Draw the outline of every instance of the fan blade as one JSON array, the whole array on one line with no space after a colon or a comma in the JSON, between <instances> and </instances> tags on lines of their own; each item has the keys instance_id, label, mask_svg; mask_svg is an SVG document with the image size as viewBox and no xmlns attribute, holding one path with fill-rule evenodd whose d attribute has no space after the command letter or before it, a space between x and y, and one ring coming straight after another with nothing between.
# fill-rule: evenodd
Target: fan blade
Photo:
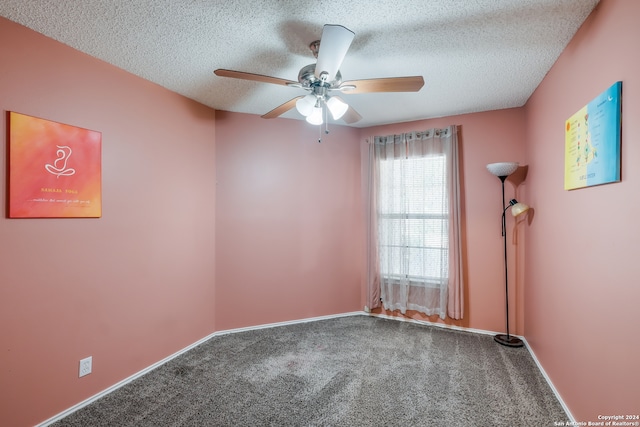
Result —
<instances>
[{"instance_id":1,"label":"fan blade","mask_svg":"<svg viewBox=\"0 0 640 427\"><path fill-rule=\"evenodd\" d=\"M328 72L327 81L333 81L343 61L355 35L351 30L339 25L324 25L319 48L315 70L316 77L320 78L321 72Z\"/></svg>"},{"instance_id":2,"label":"fan blade","mask_svg":"<svg viewBox=\"0 0 640 427\"><path fill-rule=\"evenodd\" d=\"M362 119L362 117L353 107L349 106L349 108L345 114L343 115L342 119L345 123L350 124L354 123Z\"/></svg>"},{"instance_id":3,"label":"fan blade","mask_svg":"<svg viewBox=\"0 0 640 427\"><path fill-rule=\"evenodd\" d=\"M382 78L361 80L346 81L340 86L351 85L355 86L355 89L346 90L343 92L350 94L366 93L385 92L417 92L424 86L424 80L422 76L410 76L408 77Z\"/></svg>"},{"instance_id":4,"label":"fan blade","mask_svg":"<svg viewBox=\"0 0 640 427\"><path fill-rule=\"evenodd\" d=\"M298 82L263 75L244 72L222 69L216 69L214 72L217 76L234 78L238 79L254 81L265 83L277 84L287 86L291 84L297 84Z\"/></svg>"},{"instance_id":5,"label":"fan blade","mask_svg":"<svg viewBox=\"0 0 640 427\"><path fill-rule=\"evenodd\" d=\"M294 108L296 106L296 102L305 96L299 96L290 100L279 106L267 113L260 117L267 119L275 118Z\"/></svg>"}]
</instances>

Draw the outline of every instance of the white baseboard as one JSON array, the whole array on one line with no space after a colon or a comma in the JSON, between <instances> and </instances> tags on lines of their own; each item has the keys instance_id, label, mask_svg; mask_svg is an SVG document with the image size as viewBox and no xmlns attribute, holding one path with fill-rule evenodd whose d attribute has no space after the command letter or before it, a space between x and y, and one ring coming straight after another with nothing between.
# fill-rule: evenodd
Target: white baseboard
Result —
<instances>
[{"instance_id":1,"label":"white baseboard","mask_svg":"<svg viewBox=\"0 0 640 427\"><path fill-rule=\"evenodd\" d=\"M304 323L321 320L357 315L366 314L363 312L352 312L297 320L274 323L255 326L228 330L218 331L211 334L167 357L117 383L81 402L63 411L51 418L37 425L36 427L46 427L62 419L76 411L120 388L138 378L161 366L184 353L190 350L214 337L228 334L274 327Z\"/></svg>"},{"instance_id":2,"label":"white baseboard","mask_svg":"<svg viewBox=\"0 0 640 427\"><path fill-rule=\"evenodd\" d=\"M311 322L315 321L331 319L335 318L346 317L356 315L363 315L367 313L362 312L358 311L356 312L352 312L337 314L316 317L310 318L266 324L254 326L233 329L220 331L213 333L208 339L214 336L224 335L228 334L262 329L291 325Z\"/></svg>"},{"instance_id":3,"label":"white baseboard","mask_svg":"<svg viewBox=\"0 0 640 427\"><path fill-rule=\"evenodd\" d=\"M493 335L498 334L498 332L478 329L461 327L457 326L414 319L406 317L392 316L384 314L364 313L372 317L378 317L387 319L400 321L418 324L438 327L446 329L450 329L463 331L470 332L487 335Z\"/></svg>"},{"instance_id":4,"label":"white baseboard","mask_svg":"<svg viewBox=\"0 0 640 427\"><path fill-rule=\"evenodd\" d=\"M464 331L488 335L495 335L501 333L501 332L492 331L461 327L453 325L449 325L413 319L405 317L393 316L382 314L362 313L374 317L379 317L394 320L403 321L420 324L439 327L447 329L451 329ZM525 346L538 368L568 417L568 421L575 423L575 420L569 409L548 376L528 343L525 337L511 334L513 336L520 338L525 344Z\"/></svg>"},{"instance_id":5,"label":"white baseboard","mask_svg":"<svg viewBox=\"0 0 640 427\"><path fill-rule=\"evenodd\" d=\"M534 353L526 339L523 337L521 337L538 368L556 397L564 410L568 418L568 421L574 424L577 423L575 419L559 393L553 384Z\"/></svg>"},{"instance_id":6,"label":"white baseboard","mask_svg":"<svg viewBox=\"0 0 640 427\"><path fill-rule=\"evenodd\" d=\"M386 314L375 314L364 311L358 311L296 320L273 323L254 326L218 331L211 334L167 357L159 361L83 401L65 410L51 418L37 425L36 427L45 427L58 421L140 377L161 366L184 353L192 349L214 337L224 335L242 332L310 322L357 315L363 315L413 323L469 332L488 335L494 335L499 332L457 326L431 322L402 317L385 315ZM534 361L556 397L565 411L570 421L575 421L572 415L544 370L524 337L518 336L525 344Z\"/></svg>"},{"instance_id":7,"label":"white baseboard","mask_svg":"<svg viewBox=\"0 0 640 427\"><path fill-rule=\"evenodd\" d=\"M190 345L142 370L119 382L113 385L91 397L71 407L49 419L37 425L36 427L44 427L62 419L76 411L118 389L136 379L144 375L186 352L203 343L216 335L216 332Z\"/></svg>"}]
</instances>

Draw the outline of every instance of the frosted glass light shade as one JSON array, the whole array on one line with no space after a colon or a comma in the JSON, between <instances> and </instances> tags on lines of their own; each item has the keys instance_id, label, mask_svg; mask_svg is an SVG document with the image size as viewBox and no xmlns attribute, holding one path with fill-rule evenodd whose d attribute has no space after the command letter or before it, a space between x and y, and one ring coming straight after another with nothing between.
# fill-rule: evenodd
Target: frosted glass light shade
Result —
<instances>
[{"instance_id":1,"label":"frosted glass light shade","mask_svg":"<svg viewBox=\"0 0 640 427\"><path fill-rule=\"evenodd\" d=\"M514 217L516 217L524 213L530 209L529 206L523 203L517 202L516 204L511 207L511 212Z\"/></svg>"},{"instance_id":2,"label":"frosted glass light shade","mask_svg":"<svg viewBox=\"0 0 640 427\"><path fill-rule=\"evenodd\" d=\"M306 121L311 124L315 125L319 125L323 124L323 111L322 107L314 107L312 112L311 114L307 116Z\"/></svg>"},{"instance_id":3,"label":"frosted glass light shade","mask_svg":"<svg viewBox=\"0 0 640 427\"><path fill-rule=\"evenodd\" d=\"M314 107L316 103L316 96L312 94L309 94L300 99L296 101L296 108L302 115L306 117L312 114Z\"/></svg>"},{"instance_id":4,"label":"frosted glass light shade","mask_svg":"<svg viewBox=\"0 0 640 427\"><path fill-rule=\"evenodd\" d=\"M497 163L491 163L486 166L489 172L496 176L500 177L503 176L507 176L511 174L517 170L520 164L516 162L499 162Z\"/></svg>"},{"instance_id":5,"label":"frosted glass light shade","mask_svg":"<svg viewBox=\"0 0 640 427\"><path fill-rule=\"evenodd\" d=\"M347 104L340 99L336 97L330 97L326 104L328 108L331 113L334 120L338 120L345 114L349 107Z\"/></svg>"}]
</instances>

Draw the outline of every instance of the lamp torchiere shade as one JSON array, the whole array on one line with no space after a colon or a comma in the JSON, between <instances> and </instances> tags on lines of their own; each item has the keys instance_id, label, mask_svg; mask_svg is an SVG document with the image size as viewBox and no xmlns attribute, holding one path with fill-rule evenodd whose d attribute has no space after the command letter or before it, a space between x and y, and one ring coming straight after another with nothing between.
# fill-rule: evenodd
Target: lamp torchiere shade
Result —
<instances>
[{"instance_id":1,"label":"lamp torchiere shade","mask_svg":"<svg viewBox=\"0 0 640 427\"><path fill-rule=\"evenodd\" d=\"M511 174L517 170L520 164L516 162L498 162L496 163L487 164L487 168L489 172L496 176L501 177L505 177Z\"/></svg>"}]
</instances>

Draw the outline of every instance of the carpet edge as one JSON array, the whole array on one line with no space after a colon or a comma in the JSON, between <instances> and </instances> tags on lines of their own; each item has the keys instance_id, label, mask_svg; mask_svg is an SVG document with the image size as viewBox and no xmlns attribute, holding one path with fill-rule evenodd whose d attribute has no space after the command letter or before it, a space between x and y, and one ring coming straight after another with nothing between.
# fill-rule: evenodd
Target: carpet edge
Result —
<instances>
[{"instance_id":1,"label":"carpet edge","mask_svg":"<svg viewBox=\"0 0 640 427\"><path fill-rule=\"evenodd\" d=\"M382 314L376 314L364 311L351 312L328 315L273 323L216 331L130 376L92 396L64 410L50 418L36 425L36 427L46 427L64 418L150 372L211 339L215 337L248 331L272 328L291 325L358 315L381 318L423 325L487 335L495 335L496 331L491 331L472 328L468 328L388 315ZM535 364L571 422L576 422L572 414L540 363L525 337L518 336L524 343Z\"/></svg>"},{"instance_id":2,"label":"carpet edge","mask_svg":"<svg viewBox=\"0 0 640 427\"><path fill-rule=\"evenodd\" d=\"M369 315L363 311L361 312L352 312L335 314L302 319L272 323L248 327L217 331L210 334L174 353L118 382L90 397L64 410L50 418L36 425L35 427L46 427L66 417L101 398L113 392L159 367L213 338L219 336L242 332L290 325L357 315Z\"/></svg>"}]
</instances>

